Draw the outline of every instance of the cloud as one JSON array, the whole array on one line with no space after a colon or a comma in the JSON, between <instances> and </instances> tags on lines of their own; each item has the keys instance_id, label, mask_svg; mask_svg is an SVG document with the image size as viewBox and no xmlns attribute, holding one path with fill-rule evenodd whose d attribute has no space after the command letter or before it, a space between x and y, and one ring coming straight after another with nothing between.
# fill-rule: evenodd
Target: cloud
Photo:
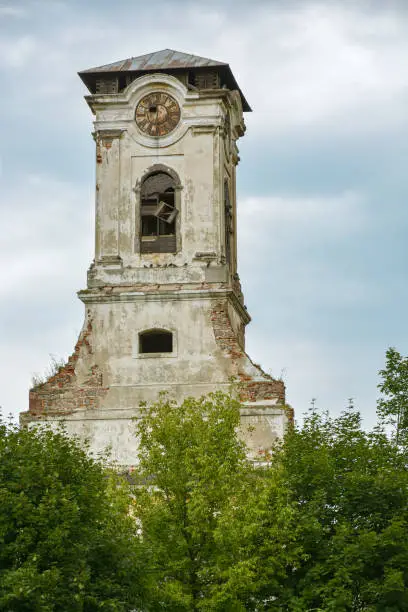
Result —
<instances>
[{"instance_id":1,"label":"cloud","mask_svg":"<svg viewBox=\"0 0 408 612\"><path fill-rule=\"evenodd\" d=\"M251 291L255 290L254 284L261 282L266 292L273 294L273 288L279 285L283 311L287 301L293 302L292 309L297 311L296 298L301 295L304 306L315 307L318 295L320 311L324 306L333 305L347 307L379 298L378 291L358 273L357 259L352 269L348 251L364 239L369 223L366 198L361 194L346 193L333 197L322 196L304 197L286 195L246 198L239 202L238 226L239 250L242 260L241 273Z\"/></svg>"},{"instance_id":2,"label":"cloud","mask_svg":"<svg viewBox=\"0 0 408 612\"><path fill-rule=\"evenodd\" d=\"M247 350L252 357L260 361L261 365L275 377L282 376L286 386L286 401L295 408L295 417L298 422L302 420L302 416L310 406L312 398L316 398L316 406L320 409L327 410L335 416L347 407L349 398L353 398L355 406L363 412L365 426L372 427L375 423L376 401L379 395L377 388L377 373L384 363L384 347L374 341L372 345L351 345L346 342L337 342L335 351L332 343L323 341L315 335L298 333L294 334L289 325L283 330L278 329L271 313L272 322L268 324L264 319L261 326L251 323L247 332Z\"/></svg>"},{"instance_id":3,"label":"cloud","mask_svg":"<svg viewBox=\"0 0 408 612\"><path fill-rule=\"evenodd\" d=\"M48 366L50 353L66 356L72 352L82 322L83 307L76 298L75 291L85 287L85 272L92 258L92 234L93 196L86 187L57 180L47 175L22 175L13 183L1 186L0 195L2 222L2 240L0 244L0 258L7 262L0 289L2 330L0 336L0 360L3 365L0 403L5 411L16 413L27 408L30 380L32 373L44 371Z\"/></svg>"},{"instance_id":4,"label":"cloud","mask_svg":"<svg viewBox=\"0 0 408 612\"><path fill-rule=\"evenodd\" d=\"M252 358L275 376L282 374L287 385L288 401L295 407L298 419L313 397L317 397L319 407L338 413L346 406L348 397L354 397L356 406L363 410L368 426L374 425L376 399L378 395L376 374L383 364L385 349L390 345L408 344L402 322L408 293L405 281L407 271L403 253L398 257L398 245L403 243L407 225L406 217L389 215L381 198L377 202L371 193L347 191L332 195L272 194L268 196L243 198L239 201L238 230L240 262L239 269L247 302L253 321L247 330L247 349ZM392 241L388 240L392 223L395 227Z\"/></svg>"},{"instance_id":5,"label":"cloud","mask_svg":"<svg viewBox=\"0 0 408 612\"><path fill-rule=\"evenodd\" d=\"M155 19L154 27L140 29L135 41L135 23L150 22L150 6L130 3L124 11L115 10L115 21L109 8L97 14L87 6L83 6L79 25L75 5L39 3L36 13L53 20L53 28L47 28L36 38L28 33L28 22L19 36L6 37L2 44L2 65L23 69L28 80L25 92L27 98L44 99L47 109L57 97L75 108L80 90L76 75L77 70L167 46L229 62L255 112L247 118L249 126L258 132L274 134L284 131L323 125L334 130L378 129L404 121L408 86L408 76L402 68L408 53L408 15L383 5L368 10L364 3L294 2L239 4L234 12L227 4L203 6L187 2L183 4L183 20L179 18L180 5L176 2L161 4Z\"/></svg>"},{"instance_id":6,"label":"cloud","mask_svg":"<svg viewBox=\"0 0 408 612\"><path fill-rule=\"evenodd\" d=\"M11 37L0 40L0 67L2 70L13 69L21 70L27 68L31 62L33 57L37 51L38 44L34 36L25 35L16 39Z\"/></svg>"},{"instance_id":7,"label":"cloud","mask_svg":"<svg viewBox=\"0 0 408 612\"><path fill-rule=\"evenodd\" d=\"M282 229L282 224L293 226L294 222L301 224L303 228L313 232L319 232L330 227L335 227L336 232L355 230L366 220L365 210L366 198L363 194L351 191L342 193L336 196L323 196L319 194L315 196L281 195L275 195L259 197L247 197L239 202L241 226L241 235L245 236L246 233L260 230L266 223ZM353 225L350 229L350 218L353 218Z\"/></svg>"},{"instance_id":8,"label":"cloud","mask_svg":"<svg viewBox=\"0 0 408 612\"><path fill-rule=\"evenodd\" d=\"M91 260L91 195L87 189L76 185L58 181L46 176L29 176L20 177L16 184L1 187L0 194L4 218L2 224L3 237L0 247L0 258L10 261L0 289L0 296L4 300L8 295L15 299L23 295L29 299L33 292L40 286L42 291L57 291L78 277L78 272Z\"/></svg>"},{"instance_id":9,"label":"cloud","mask_svg":"<svg viewBox=\"0 0 408 612\"><path fill-rule=\"evenodd\" d=\"M224 41L225 53L232 48L237 69L243 76L239 80L256 112L248 117L249 126L273 133L315 125L326 125L343 130L377 129L406 119L405 109L408 90L408 77L402 69L402 58L408 56L408 22L406 14L381 9L368 11L361 5L304 2L293 9L293 3L289 3L277 10L266 10L258 6L244 24L234 23L226 33ZM254 31L260 44L254 47Z\"/></svg>"},{"instance_id":10,"label":"cloud","mask_svg":"<svg viewBox=\"0 0 408 612\"><path fill-rule=\"evenodd\" d=\"M0 20L4 18L23 18L27 16L27 10L22 7L18 7L10 5L0 5Z\"/></svg>"}]
</instances>

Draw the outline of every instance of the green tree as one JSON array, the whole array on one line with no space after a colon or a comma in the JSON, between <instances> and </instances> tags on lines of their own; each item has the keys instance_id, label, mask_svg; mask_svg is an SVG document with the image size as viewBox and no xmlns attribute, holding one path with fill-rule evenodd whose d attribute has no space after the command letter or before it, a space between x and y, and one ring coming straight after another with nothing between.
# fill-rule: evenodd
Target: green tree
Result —
<instances>
[{"instance_id":1,"label":"green tree","mask_svg":"<svg viewBox=\"0 0 408 612\"><path fill-rule=\"evenodd\" d=\"M138 477L143 484L136 490L135 513L140 525L152 580L144 609L235 611L246 610L286 612L322 611L345 612L402 612L408 608L408 479L406 450L377 426L371 433L362 429L359 412L351 407L336 419L312 409L301 426L290 427L284 440L275 446L269 463L256 468L246 459L246 449L236 434L239 424L239 404L228 396L218 393L198 400L188 399L180 406L165 399L146 409L139 427L141 447L141 463Z\"/></svg>"},{"instance_id":2,"label":"green tree","mask_svg":"<svg viewBox=\"0 0 408 612\"><path fill-rule=\"evenodd\" d=\"M259 523L260 542L258 566L259 570L258 610L293 611L317 610L339 612L353 611L400 612L408 609L408 479L406 454L378 428L371 432L365 432L361 427L360 415L353 409L348 409L338 419L313 411L307 416L302 427L294 427L289 431L281 448L277 450L269 467L270 486L270 519ZM287 564L284 572L280 572L278 583L269 577L270 569L275 564L274 554L268 554L271 543L276 542L276 533L269 528L274 521L284 522L284 531L291 536L286 538L285 547ZM286 499L286 503L278 507L275 500Z\"/></svg>"},{"instance_id":3,"label":"green tree","mask_svg":"<svg viewBox=\"0 0 408 612\"><path fill-rule=\"evenodd\" d=\"M263 487L258 474L246 457L246 448L237 435L240 419L238 402L223 393L215 393L200 399L187 399L180 406L164 397L159 402L145 409L138 427L140 438L140 467L138 478L144 483L136 490L137 506L135 511L142 526L143 542L150 556L153 587L150 592L150 605L145 609L235 611L244 610L254 588L256 567L251 560L250 533L256 517L256 499Z\"/></svg>"},{"instance_id":4,"label":"green tree","mask_svg":"<svg viewBox=\"0 0 408 612\"><path fill-rule=\"evenodd\" d=\"M359 412L351 407L335 419L312 408L301 426L293 425L272 452L270 461L257 468L247 459L247 449L237 434L240 425L239 402L219 392L199 399L189 399L178 405L163 396L159 402L143 409L138 425L140 466L135 470L135 484L131 495L120 477L89 457L74 440L48 430L19 430L0 421L0 609L15 611L115 611L146 610L237 612L246 610L280 612L408 612L408 449L404 441L408 379L406 359L390 348L380 387L383 396L379 403L380 425L367 432L362 427ZM392 418L398 433L388 437L385 428Z\"/></svg>"},{"instance_id":5,"label":"green tree","mask_svg":"<svg viewBox=\"0 0 408 612\"><path fill-rule=\"evenodd\" d=\"M396 442L406 444L408 440L408 358L402 356L396 349L391 347L386 351L386 364L384 369L380 371L381 382L378 387L382 394L378 402L377 409L379 415L383 423L392 425L395 435Z\"/></svg>"},{"instance_id":6,"label":"green tree","mask_svg":"<svg viewBox=\"0 0 408 612\"><path fill-rule=\"evenodd\" d=\"M135 522L129 512L129 496L122 479L104 469L102 462L93 460L74 440L67 437L62 431L54 433L47 429L19 429L0 420L0 610L27 612L79 611L90 612L95 610L128 611L141 600L143 575Z\"/></svg>"}]
</instances>

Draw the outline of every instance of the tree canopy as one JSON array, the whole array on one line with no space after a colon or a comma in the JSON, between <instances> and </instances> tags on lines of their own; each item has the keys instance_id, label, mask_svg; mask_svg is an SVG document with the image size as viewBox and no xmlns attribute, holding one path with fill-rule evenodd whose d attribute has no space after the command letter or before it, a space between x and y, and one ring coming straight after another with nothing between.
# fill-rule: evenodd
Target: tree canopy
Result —
<instances>
[{"instance_id":1,"label":"tree canopy","mask_svg":"<svg viewBox=\"0 0 408 612\"><path fill-rule=\"evenodd\" d=\"M408 609L408 538L408 479L406 453L379 429L368 433L362 429L360 416L356 410L349 409L336 419L311 411L301 428L296 427L289 431L281 448L276 454L269 468L270 474L279 475L268 491L272 502L271 521L276 510L275 496L287 492L285 513L290 517L291 539L285 542L289 560L277 589L271 593L267 571L263 591L264 595L275 598L272 603L258 609L295 611L299 610L400 612ZM260 568L269 566L269 556L260 555ZM268 542L268 529L262 540ZM278 508L277 517L282 510Z\"/></svg>"},{"instance_id":2,"label":"tree canopy","mask_svg":"<svg viewBox=\"0 0 408 612\"><path fill-rule=\"evenodd\" d=\"M129 515L129 497L122 480L104 468L102 462L90 458L74 439L70 439L62 432L53 432L48 429L19 429L0 420L0 610L27 612L81 611L91 612L95 610L120 611L130 610L129 603L140 602L143 582L135 522Z\"/></svg>"},{"instance_id":3,"label":"tree canopy","mask_svg":"<svg viewBox=\"0 0 408 612\"><path fill-rule=\"evenodd\" d=\"M133 471L134 486L129 490L124 479L94 459L66 434L45 429L21 430L0 421L0 609L15 611L142 611L283 612L408 612L408 487L407 452L408 360L390 348L379 386L378 423L371 432L363 429L359 412L351 406L336 418L312 408L300 425L293 424L262 465L257 467L247 459L246 448L239 436L240 405L233 397L219 392L177 404L164 395L157 403L144 407L137 422L140 464Z\"/></svg>"},{"instance_id":4,"label":"tree canopy","mask_svg":"<svg viewBox=\"0 0 408 612\"><path fill-rule=\"evenodd\" d=\"M218 393L199 400L187 400L180 406L165 400L147 409L140 425L141 473L146 482L136 493L138 514L142 527L144 543L152 554L150 570L153 576L154 591L149 594L149 609L187 610L328 611L359 611L394 612L408 610L408 479L406 451L379 426L369 433L363 429L359 412L351 407L336 419L312 409L301 426L292 426L265 466L256 468L245 458L245 449L237 436L239 405L229 397Z\"/></svg>"},{"instance_id":5,"label":"tree canopy","mask_svg":"<svg viewBox=\"0 0 408 612\"><path fill-rule=\"evenodd\" d=\"M386 363L385 368L380 371L381 382L378 387L382 395L378 401L377 410L381 423L392 426L392 433L397 444L407 445L408 441L408 358L401 355L395 348L391 347L386 351Z\"/></svg>"},{"instance_id":6,"label":"tree canopy","mask_svg":"<svg viewBox=\"0 0 408 612\"><path fill-rule=\"evenodd\" d=\"M256 485L253 466L247 459L245 446L238 438L236 432L239 425L239 403L227 395L215 393L200 399L187 399L180 405L165 398L145 410L138 426L140 437L140 465L139 478L146 483L136 490L137 511L142 527L144 544L151 553L151 570L155 578L149 609L188 610L242 610L241 591L246 590L248 569L241 551L243 544L239 527L246 528L246 511L253 511L248 495L253 496L252 488Z\"/></svg>"}]
</instances>

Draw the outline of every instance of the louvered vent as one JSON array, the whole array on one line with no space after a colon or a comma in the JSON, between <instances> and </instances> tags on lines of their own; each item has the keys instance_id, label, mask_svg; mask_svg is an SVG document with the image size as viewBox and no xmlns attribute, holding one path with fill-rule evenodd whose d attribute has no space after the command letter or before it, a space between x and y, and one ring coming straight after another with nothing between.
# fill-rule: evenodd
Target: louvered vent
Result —
<instances>
[{"instance_id":1,"label":"louvered vent","mask_svg":"<svg viewBox=\"0 0 408 612\"><path fill-rule=\"evenodd\" d=\"M219 74L215 71L210 71L206 72L197 72L194 77L194 85L199 89L216 89L220 87L220 81Z\"/></svg>"},{"instance_id":2,"label":"louvered vent","mask_svg":"<svg viewBox=\"0 0 408 612\"><path fill-rule=\"evenodd\" d=\"M114 94L118 92L118 82L117 78L112 78L108 79L96 79L96 86L95 90L96 94Z\"/></svg>"},{"instance_id":3,"label":"louvered vent","mask_svg":"<svg viewBox=\"0 0 408 612\"><path fill-rule=\"evenodd\" d=\"M174 73L173 77L174 76L182 83L187 87L188 83L188 73L186 72L176 72L178 73Z\"/></svg>"},{"instance_id":4,"label":"louvered vent","mask_svg":"<svg viewBox=\"0 0 408 612\"><path fill-rule=\"evenodd\" d=\"M125 84L126 87L132 83L137 77L134 75L126 75L126 79Z\"/></svg>"}]
</instances>

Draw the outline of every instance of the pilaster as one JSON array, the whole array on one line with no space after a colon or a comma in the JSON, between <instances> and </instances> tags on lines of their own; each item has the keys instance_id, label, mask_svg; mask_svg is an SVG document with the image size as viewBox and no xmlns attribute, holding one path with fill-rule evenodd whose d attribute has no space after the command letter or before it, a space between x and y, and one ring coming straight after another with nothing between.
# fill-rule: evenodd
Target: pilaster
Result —
<instances>
[{"instance_id":1,"label":"pilaster","mask_svg":"<svg viewBox=\"0 0 408 612\"><path fill-rule=\"evenodd\" d=\"M120 167L121 157L120 142L124 129L100 129L93 134L96 144L96 217L95 229L96 233L95 244L95 258L97 263L109 265L120 265L121 260L119 252L119 210L120 188Z\"/></svg>"}]
</instances>

